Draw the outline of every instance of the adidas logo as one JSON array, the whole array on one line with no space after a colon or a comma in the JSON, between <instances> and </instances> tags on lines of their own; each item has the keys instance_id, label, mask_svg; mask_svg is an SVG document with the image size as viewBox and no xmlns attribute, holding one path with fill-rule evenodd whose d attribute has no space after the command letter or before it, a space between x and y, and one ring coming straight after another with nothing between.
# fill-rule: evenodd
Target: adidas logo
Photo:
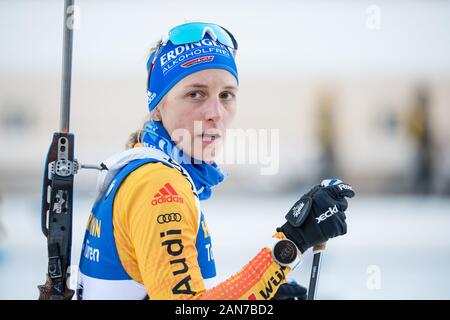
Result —
<instances>
[{"instance_id":1,"label":"adidas logo","mask_svg":"<svg viewBox=\"0 0 450 320\"><path fill-rule=\"evenodd\" d=\"M159 192L155 194L153 199L151 203L152 205L156 205L169 202L174 202L183 203L183 198L179 196L178 195L174 188L169 184L171 183L166 183L160 190Z\"/></svg>"}]
</instances>

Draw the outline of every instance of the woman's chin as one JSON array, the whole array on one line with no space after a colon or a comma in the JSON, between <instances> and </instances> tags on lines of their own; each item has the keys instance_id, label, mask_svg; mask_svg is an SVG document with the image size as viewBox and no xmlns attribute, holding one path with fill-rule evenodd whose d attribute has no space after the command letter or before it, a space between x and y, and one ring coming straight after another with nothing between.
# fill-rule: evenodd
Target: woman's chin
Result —
<instances>
[{"instance_id":1,"label":"woman's chin","mask_svg":"<svg viewBox=\"0 0 450 320\"><path fill-rule=\"evenodd\" d=\"M223 148L222 138L206 145L203 150L203 161L208 162L212 162L216 161L216 160L220 154Z\"/></svg>"}]
</instances>

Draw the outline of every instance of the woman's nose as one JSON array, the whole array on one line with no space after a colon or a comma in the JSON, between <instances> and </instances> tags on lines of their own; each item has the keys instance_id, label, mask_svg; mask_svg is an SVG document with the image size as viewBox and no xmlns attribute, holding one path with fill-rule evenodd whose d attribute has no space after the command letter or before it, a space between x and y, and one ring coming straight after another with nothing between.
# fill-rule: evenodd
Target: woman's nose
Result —
<instances>
[{"instance_id":1,"label":"woman's nose","mask_svg":"<svg viewBox=\"0 0 450 320\"><path fill-rule=\"evenodd\" d=\"M215 97L216 98L211 98L206 102L205 111L205 120L209 121L213 121L216 122L221 120L223 116L223 114L221 102L219 98Z\"/></svg>"}]
</instances>

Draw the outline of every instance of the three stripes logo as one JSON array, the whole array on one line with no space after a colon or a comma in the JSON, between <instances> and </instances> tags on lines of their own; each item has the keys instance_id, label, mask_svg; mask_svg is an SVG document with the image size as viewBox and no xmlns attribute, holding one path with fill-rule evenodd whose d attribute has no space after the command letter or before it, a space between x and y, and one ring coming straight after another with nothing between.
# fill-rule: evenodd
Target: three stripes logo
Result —
<instances>
[{"instance_id":1,"label":"three stripes logo","mask_svg":"<svg viewBox=\"0 0 450 320\"><path fill-rule=\"evenodd\" d=\"M181 219L181 214L177 213L170 213L166 214L162 214L157 217L157 222L160 224L168 223L173 222L180 222L182 218Z\"/></svg>"},{"instance_id":2,"label":"three stripes logo","mask_svg":"<svg viewBox=\"0 0 450 320\"><path fill-rule=\"evenodd\" d=\"M151 203L152 205L156 205L164 203L173 202L183 203L183 198L179 196L178 195L174 188L169 184L171 183L166 183L160 190L159 192L155 194L153 199Z\"/></svg>"}]
</instances>

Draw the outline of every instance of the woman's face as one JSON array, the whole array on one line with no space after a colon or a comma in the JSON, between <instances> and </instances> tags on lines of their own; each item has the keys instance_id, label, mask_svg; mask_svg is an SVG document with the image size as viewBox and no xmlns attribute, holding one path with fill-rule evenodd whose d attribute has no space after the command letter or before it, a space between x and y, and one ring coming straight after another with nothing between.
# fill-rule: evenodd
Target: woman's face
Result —
<instances>
[{"instance_id":1,"label":"woman's face","mask_svg":"<svg viewBox=\"0 0 450 320\"><path fill-rule=\"evenodd\" d=\"M163 124L172 139L182 151L195 159L212 162L222 147L226 130L234 118L236 111L237 81L233 75L223 69L206 69L192 74L186 77L174 86L166 95L158 107L160 111Z\"/></svg>"}]
</instances>

